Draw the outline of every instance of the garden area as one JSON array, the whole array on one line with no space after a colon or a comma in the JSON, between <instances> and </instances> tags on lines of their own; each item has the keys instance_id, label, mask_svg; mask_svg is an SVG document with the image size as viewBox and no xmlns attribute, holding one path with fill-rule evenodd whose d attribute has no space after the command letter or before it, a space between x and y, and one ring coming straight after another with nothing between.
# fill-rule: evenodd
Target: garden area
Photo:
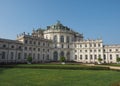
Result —
<instances>
[{"instance_id":1,"label":"garden area","mask_svg":"<svg viewBox=\"0 0 120 86\"><path fill-rule=\"evenodd\" d=\"M45 64L19 64L15 65L0 65L0 86L120 86L120 71L118 70L110 70L109 67L91 66L87 66L80 64Z\"/></svg>"}]
</instances>

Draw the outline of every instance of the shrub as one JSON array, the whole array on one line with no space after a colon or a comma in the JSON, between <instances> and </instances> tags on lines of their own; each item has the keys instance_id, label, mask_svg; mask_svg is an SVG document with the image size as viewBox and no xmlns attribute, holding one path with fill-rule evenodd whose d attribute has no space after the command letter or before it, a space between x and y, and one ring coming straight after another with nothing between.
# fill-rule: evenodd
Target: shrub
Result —
<instances>
[{"instance_id":1,"label":"shrub","mask_svg":"<svg viewBox=\"0 0 120 86\"><path fill-rule=\"evenodd\" d=\"M32 57L30 56L28 56L27 61L31 63L32 61Z\"/></svg>"},{"instance_id":2,"label":"shrub","mask_svg":"<svg viewBox=\"0 0 120 86\"><path fill-rule=\"evenodd\" d=\"M65 62L65 57L63 55L61 58L60 56L60 61L63 62Z\"/></svg>"},{"instance_id":3,"label":"shrub","mask_svg":"<svg viewBox=\"0 0 120 86\"><path fill-rule=\"evenodd\" d=\"M0 65L1 68L26 68L39 69L58 69L71 70L110 70L110 68L108 67L99 67L85 66L76 66L78 67L74 66L65 66L59 65L61 66L55 65L49 65L51 66L47 65L38 65L40 66L26 65L27 66L23 65L25 66L19 65Z\"/></svg>"},{"instance_id":4,"label":"shrub","mask_svg":"<svg viewBox=\"0 0 120 86\"><path fill-rule=\"evenodd\" d=\"M120 61L120 57L117 57L116 60L118 64Z\"/></svg>"},{"instance_id":5,"label":"shrub","mask_svg":"<svg viewBox=\"0 0 120 86\"><path fill-rule=\"evenodd\" d=\"M101 64L102 59L99 55L98 60Z\"/></svg>"}]
</instances>

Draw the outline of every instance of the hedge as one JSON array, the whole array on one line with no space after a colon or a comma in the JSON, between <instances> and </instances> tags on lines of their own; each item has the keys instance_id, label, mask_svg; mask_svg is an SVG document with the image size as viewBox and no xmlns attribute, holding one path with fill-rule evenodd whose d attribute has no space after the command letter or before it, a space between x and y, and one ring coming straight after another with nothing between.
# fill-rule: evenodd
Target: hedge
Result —
<instances>
[{"instance_id":1,"label":"hedge","mask_svg":"<svg viewBox=\"0 0 120 86\"><path fill-rule=\"evenodd\" d=\"M55 65L56 66L52 65L54 66L50 65L51 66L46 65L42 66L44 65L36 66L25 66L17 65L19 66L15 65L0 65L0 68L26 68L39 69L59 69L72 70L110 70L110 68L109 67L105 67L91 66L81 66L75 67L71 66L73 67L69 66L61 66L63 65L59 66Z\"/></svg>"}]
</instances>

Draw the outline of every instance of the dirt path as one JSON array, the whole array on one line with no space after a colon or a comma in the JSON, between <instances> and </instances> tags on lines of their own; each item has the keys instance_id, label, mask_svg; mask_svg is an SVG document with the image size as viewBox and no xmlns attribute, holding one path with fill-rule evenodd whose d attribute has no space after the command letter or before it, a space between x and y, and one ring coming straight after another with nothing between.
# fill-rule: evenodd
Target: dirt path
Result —
<instances>
[{"instance_id":1,"label":"dirt path","mask_svg":"<svg viewBox=\"0 0 120 86\"><path fill-rule=\"evenodd\" d=\"M103 65L99 65L89 64L84 64L87 66L96 66L105 67L109 67L111 69L120 70L120 67L114 66Z\"/></svg>"}]
</instances>

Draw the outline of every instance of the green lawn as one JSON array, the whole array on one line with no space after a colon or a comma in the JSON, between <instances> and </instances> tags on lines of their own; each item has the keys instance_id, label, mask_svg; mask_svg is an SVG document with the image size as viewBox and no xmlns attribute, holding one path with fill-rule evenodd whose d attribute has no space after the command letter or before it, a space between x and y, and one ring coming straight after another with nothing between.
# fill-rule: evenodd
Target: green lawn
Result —
<instances>
[{"instance_id":1,"label":"green lawn","mask_svg":"<svg viewBox=\"0 0 120 86\"><path fill-rule=\"evenodd\" d=\"M62 70L58 69L54 70L50 69L31 69L25 68L27 69L13 68L0 68L0 86L111 86L112 83L120 83L120 72L116 71L98 70L100 71L94 70Z\"/></svg>"}]
</instances>

